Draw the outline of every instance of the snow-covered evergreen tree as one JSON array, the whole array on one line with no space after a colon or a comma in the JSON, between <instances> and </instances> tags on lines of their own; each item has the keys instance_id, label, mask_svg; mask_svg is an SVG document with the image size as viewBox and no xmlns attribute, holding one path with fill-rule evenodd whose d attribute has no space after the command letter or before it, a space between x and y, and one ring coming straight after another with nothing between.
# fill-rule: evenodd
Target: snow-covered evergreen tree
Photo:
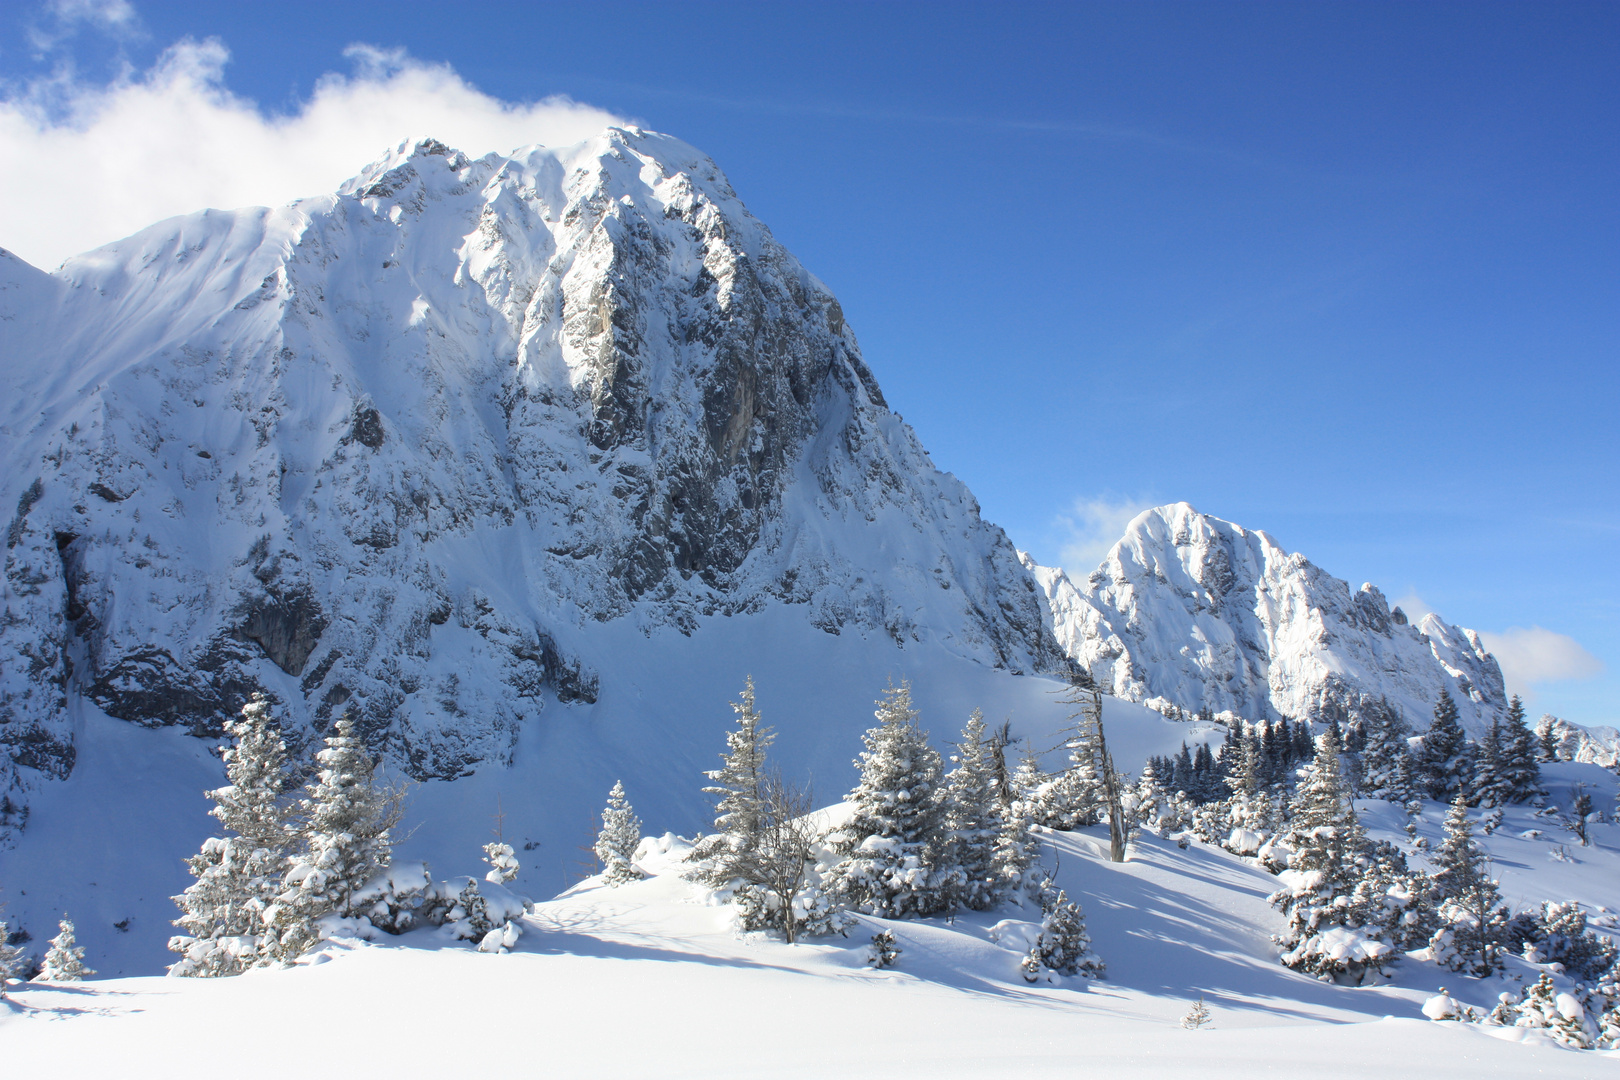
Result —
<instances>
[{"instance_id":1,"label":"snow-covered evergreen tree","mask_svg":"<svg viewBox=\"0 0 1620 1080\"><path fill-rule=\"evenodd\" d=\"M890 930L885 929L873 935L868 946L867 957L868 965L878 969L884 969L893 966L903 952Z\"/></svg>"},{"instance_id":2,"label":"snow-covered evergreen tree","mask_svg":"<svg viewBox=\"0 0 1620 1080\"><path fill-rule=\"evenodd\" d=\"M256 695L243 708L240 718L225 725L234 742L223 754L229 785L206 793L216 804L210 813L219 820L227 835L206 840L198 854L187 861L196 881L175 899L183 914L174 923L184 932L170 939L169 948L182 956L170 969L171 976L229 977L261 962L267 932L265 917L283 888L282 877L295 836L284 795L287 783L287 752L281 732L263 695Z\"/></svg>"},{"instance_id":3,"label":"snow-covered evergreen tree","mask_svg":"<svg viewBox=\"0 0 1620 1080\"><path fill-rule=\"evenodd\" d=\"M1497 807L1509 801L1503 758L1503 731L1500 720L1493 718L1484 735L1476 745L1472 760L1472 776L1469 782L1469 793L1472 806Z\"/></svg>"},{"instance_id":4,"label":"snow-covered evergreen tree","mask_svg":"<svg viewBox=\"0 0 1620 1080\"><path fill-rule=\"evenodd\" d=\"M1534 728L1539 762L1555 762L1560 760L1560 741L1556 726L1556 718L1549 714L1544 713Z\"/></svg>"},{"instance_id":5,"label":"snow-covered evergreen tree","mask_svg":"<svg viewBox=\"0 0 1620 1080\"><path fill-rule=\"evenodd\" d=\"M1466 793L1458 791L1444 822L1446 838L1435 854L1435 884L1442 898L1439 911L1440 927L1431 938L1429 949L1435 961L1458 971L1469 971L1482 978L1491 974L1499 967L1499 954L1508 919L1495 881L1486 873L1486 858L1473 840Z\"/></svg>"},{"instance_id":6,"label":"snow-covered evergreen tree","mask_svg":"<svg viewBox=\"0 0 1620 1080\"><path fill-rule=\"evenodd\" d=\"M1518 695L1514 695L1510 701L1509 710L1502 726L1500 760L1501 786L1506 791L1506 802L1523 803L1541 793L1539 758L1540 748L1535 734L1527 724L1524 707Z\"/></svg>"},{"instance_id":7,"label":"snow-covered evergreen tree","mask_svg":"<svg viewBox=\"0 0 1620 1080\"><path fill-rule=\"evenodd\" d=\"M993 873L1004 899L1016 899L1021 905L1023 896L1033 887L1032 872L1038 862L1040 851L1040 840L1033 830L1033 821L1029 814L1028 805L1022 801L1016 801L1003 810L993 850Z\"/></svg>"},{"instance_id":8,"label":"snow-covered evergreen tree","mask_svg":"<svg viewBox=\"0 0 1620 1080\"><path fill-rule=\"evenodd\" d=\"M876 705L877 724L864 735L865 748L856 761L861 777L847 799L855 807L852 817L833 837L834 849L845 858L829 874L829 891L851 908L890 918L936 914L950 907L951 868L938 865L946 837L942 760L918 725L908 682L897 688L891 684Z\"/></svg>"},{"instance_id":9,"label":"snow-covered evergreen tree","mask_svg":"<svg viewBox=\"0 0 1620 1080\"><path fill-rule=\"evenodd\" d=\"M607 804L602 813L602 827L595 846L595 853L604 867L602 876L606 884L615 886L644 877L643 872L632 862L641 840L641 820L635 814L627 799L621 782L616 782L609 795Z\"/></svg>"},{"instance_id":10,"label":"snow-covered evergreen tree","mask_svg":"<svg viewBox=\"0 0 1620 1080\"><path fill-rule=\"evenodd\" d=\"M10 929L7 921L0 919L0 1001L5 998L7 980L16 977L26 960L26 955L21 949L9 943Z\"/></svg>"},{"instance_id":11,"label":"snow-covered evergreen tree","mask_svg":"<svg viewBox=\"0 0 1620 1080\"><path fill-rule=\"evenodd\" d=\"M739 702L733 703L738 727L727 733L721 768L704 773L713 782L703 791L717 798L713 834L701 839L688 856L688 861L701 864L691 878L719 887L735 879L759 840L765 818L762 803L766 778L766 753L775 736L771 729L763 726L755 704L755 687L749 675Z\"/></svg>"},{"instance_id":12,"label":"snow-covered evergreen tree","mask_svg":"<svg viewBox=\"0 0 1620 1080\"><path fill-rule=\"evenodd\" d=\"M354 903L355 897L391 864L391 831L401 813L401 792L380 787L376 778L377 763L367 752L347 714L334 723L316 756L317 772L300 804L302 848L289 858L283 889L264 916L272 932L266 946L269 959L288 964L321 940L319 921L328 916L347 918L364 916Z\"/></svg>"},{"instance_id":13,"label":"snow-covered evergreen tree","mask_svg":"<svg viewBox=\"0 0 1620 1080\"><path fill-rule=\"evenodd\" d=\"M955 879L951 903L973 910L989 910L1004 901L1007 889L997 867L998 843L1002 839L1004 814L998 795L992 752L981 710L975 709L965 726L954 759L956 766L945 780L945 826L948 836L942 861Z\"/></svg>"},{"instance_id":14,"label":"snow-covered evergreen tree","mask_svg":"<svg viewBox=\"0 0 1620 1080\"><path fill-rule=\"evenodd\" d=\"M1227 793L1218 764L1208 744L1200 744L1194 753L1192 763L1193 785L1188 794L1193 801L1200 804L1219 800L1225 797Z\"/></svg>"},{"instance_id":15,"label":"snow-covered evergreen tree","mask_svg":"<svg viewBox=\"0 0 1620 1080\"><path fill-rule=\"evenodd\" d=\"M1536 958L1535 963L1560 963L1570 976L1581 981L1600 981L1615 968L1618 950L1615 941L1606 935L1595 934L1587 928L1585 912L1578 903L1545 901L1539 913L1534 917L1533 942L1525 943Z\"/></svg>"},{"instance_id":16,"label":"snow-covered evergreen tree","mask_svg":"<svg viewBox=\"0 0 1620 1080\"><path fill-rule=\"evenodd\" d=\"M1283 964L1326 980L1352 978L1359 983L1369 970L1382 971L1393 950L1379 938L1379 926L1364 924L1365 911L1358 911L1354 902L1367 843L1340 776L1339 746L1331 729L1318 738L1316 754L1296 794L1286 844L1293 851L1288 868L1279 875L1283 887L1270 898L1288 919L1287 929L1275 939L1284 949Z\"/></svg>"},{"instance_id":17,"label":"snow-covered evergreen tree","mask_svg":"<svg viewBox=\"0 0 1620 1080\"><path fill-rule=\"evenodd\" d=\"M1431 798L1448 803L1460 789L1466 788L1471 777L1469 747L1459 720L1459 712L1448 690L1443 689L1435 707L1431 725L1423 736L1414 762L1418 778Z\"/></svg>"},{"instance_id":18,"label":"snow-covered evergreen tree","mask_svg":"<svg viewBox=\"0 0 1620 1080\"><path fill-rule=\"evenodd\" d=\"M76 982L96 973L84 965L84 949L76 943L73 923L64 917L59 923L59 934L52 939L37 981L48 982Z\"/></svg>"},{"instance_id":19,"label":"snow-covered evergreen tree","mask_svg":"<svg viewBox=\"0 0 1620 1080\"><path fill-rule=\"evenodd\" d=\"M1043 971L1100 979L1105 977L1106 967L1103 961L1093 950L1081 908L1069 900L1065 892L1048 879L1043 885L1039 896L1043 917L1040 933L1020 965L1025 978L1032 983L1038 979Z\"/></svg>"}]
</instances>

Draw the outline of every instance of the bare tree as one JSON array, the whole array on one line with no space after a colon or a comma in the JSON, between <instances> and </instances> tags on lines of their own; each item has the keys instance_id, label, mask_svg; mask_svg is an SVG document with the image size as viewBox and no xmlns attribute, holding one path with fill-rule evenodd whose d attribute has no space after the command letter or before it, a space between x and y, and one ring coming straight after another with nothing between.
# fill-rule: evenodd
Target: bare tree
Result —
<instances>
[{"instance_id":1,"label":"bare tree","mask_svg":"<svg viewBox=\"0 0 1620 1080\"><path fill-rule=\"evenodd\" d=\"M1116 862L1124 862L1128 832L1119 777L1107 747L1103 719L1102 691L1087 671L1077 668L1071 675L1067 695L1060 700L1078 706L1078 711L1070 717L1081 720L1081 728L1087 732L1101 778L1104 798L1107 805L1110 836L1110 860Z\"/></svg>"},{"instance_id":2,"label":"bare tree","mask_svg":"<svg viewBox=\"0 0 1620 1080\"><path fill-rule=\"evenodd\" d=\"M1011 774L1006 761L1006 749L1012 742L1010 719L1006 719L998 727L993 730L987 742L990 751L992 772L996 785L996 798L1003 810L1010 808L1014 795Z\"/></svg>"},{"instance_id":3,"label":"bare tree","mask_svg":"<svg viewBox=\"0 0 1620 1080\"><path fill-rule=\"evenodd\" d=\"M745 880L770 892L778 902L777 916L786 941L791 944L796 940L798 924L794 903L805 885L806 868L812 863L817 830L809 818L813 803L810 788L785 781L779 771L765 775L760 788L760 830L755 848L741 857L740 874Z\"/></svg>"}]
</instances>

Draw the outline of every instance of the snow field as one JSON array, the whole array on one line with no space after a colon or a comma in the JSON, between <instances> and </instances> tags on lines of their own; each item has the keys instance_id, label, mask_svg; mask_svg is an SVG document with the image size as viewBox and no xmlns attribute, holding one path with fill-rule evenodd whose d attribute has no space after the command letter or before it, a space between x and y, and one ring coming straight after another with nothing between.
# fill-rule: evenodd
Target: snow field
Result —
<instances>
[{"instance_id":1,"label":"snow field","mask_svg":"<svg viewBox=\"0 0 1620 1080\"><path fill-rule=\"evenodd\" d=\"M738 933L729 909L680 876L686 844L670 837L644 844L637 864L652 877L611 889L594 877L535 907L512 954L482 955L442 930L421 930L388 943L332 942L298 968L219 980L132 978L20 990L0 1018L0 1041L18 1072L49 1068L61 1076L216 1076L219 1060L175 1053L203 1032L218 1046L252 1046L267 1031L296 1033L299 1056L344 1075L425 1075L487 1059L496 1044L502 1072L517 1076L710 1077L722 1068L784 1077L1200 1076L1595 1077L1613 1075L1616 1055L1555 1049L1535 1035L1422 1019L1421 1005L1442 982L1462 1001L1469 981L1409 959L1397 971L1398 985L1356 988L1327 985L1280 967L1268 937L1282 923L1265 902L1276 878L1220 850L1144 835L1125 864L1107 863L1104 832L1046 833L1046 863L1059 866L1058 882L1084 906L1093 941L1109 964L1109 980L1027 985L1018 974L1020 910L911 922L866 918L845 937L788 946L761 933ZM891 930L903 951L893 969L867 968L865 942L879 927ZM231 1076L285 1076L285 1057L234 1056ZM1210 1028L1185 1032L1178 1020L1201 994L1214 1014Z\"/></svg>"}]
</instances>

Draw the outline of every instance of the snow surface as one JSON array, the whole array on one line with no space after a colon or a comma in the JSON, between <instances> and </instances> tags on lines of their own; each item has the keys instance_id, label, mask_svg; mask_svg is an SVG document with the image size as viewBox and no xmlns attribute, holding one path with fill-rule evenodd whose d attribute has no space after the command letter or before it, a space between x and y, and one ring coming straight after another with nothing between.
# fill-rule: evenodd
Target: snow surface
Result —
<instances>
[{"instance_id":1,"label":"snow surface","mask_svg":"<svg viewBox=\"0 0 1620 1080\"><path fill-rule=\"evenodd\" d=\"M722 1073L815 1077L1192 1076L1596 1077L1613 1075L1617 1054L1565 1051L1536 1036L1430 1021L1421 1012L1442 982L1466 1003L1466 981L1407 960L1398 986L1335 987L1283 969L1268 938L1281 922L1264 900L1277 879L1218 849L1144 836L1124 865L1107 863L1104 832L1048 834L1047 862L1060 865L1059 882L1085 909L1093 942L1108 964L1108 980L1026 984L1016 970L1029 911L1007 910L918 923L866 919L847 936L793 945L735 929L730 910L678 876L685 845L669 836L638 861L656 876L613 889L592 878L533 909L511 954L487 956L437 930L419 931L385 944L331 942L305 966L223 980L128 978L18 989L0 1015L8 1068L61 1075L218 1076L226 1047L232 1077L281 1077L296 1062L263 1048L265 1032L296 1033L294 1057L340 1075L431 1075L495 1057L506 1074L559 1076L710 1076ZM895 967L880 972L864 965L866 940L880 927L892 931L902 951ZM1178 1020L1201 995L1214 1014L1210 1027L1182 1030Z\"/></svg>"}]
</instances>

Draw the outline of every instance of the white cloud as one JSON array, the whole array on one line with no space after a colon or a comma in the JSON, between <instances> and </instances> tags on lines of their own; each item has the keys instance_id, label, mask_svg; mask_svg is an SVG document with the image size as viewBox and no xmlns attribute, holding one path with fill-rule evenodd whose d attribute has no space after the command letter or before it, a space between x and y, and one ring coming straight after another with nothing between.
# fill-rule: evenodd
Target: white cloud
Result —
<instances>
[{"instance_id":1,"label":"white cloud","mask_svg":"<svg viewBox=\"0 0 1620 1080\"><path fill-rule=\"evenodd\" d=\"M1592 678L1604 672L1604 664L1571 637L1537 626L1527 628L1512 627L1500 633L1481 632L1480 637L1501 666L1509 691L1520 693L1529 698L1531 688L1538 684L1567 680Z\"/></svg>"},{"instance_id":2,"label":"white cloud","mask_svg":"<svg viewBox=\"0 0 1620 1080\"><path fill-rule=\"evenodd\" d=\"M231 93L222 78L229 54L222 42L185 40L168 48L149 71L127 74L106 85L86 84L67 66L0 99L0 143L8 164L0 173L0 245L42 268L51 268L68 256L120 238L164 218L202 209L277 204L329 191L406 137L432 136L473 156L535 143L562 145L577 142L625 119L560 96L516 104L483 94L447 65L424 63L399 52L358 45L345 52L356 67L352 75L328 74L319 79L309 100L290 115L268 115L254 102ZM63 3L59 7L116 12L119 3Z\"/></svg>"},{"instance_id":3,"label":"white cloud","mask_svg":"<svg viewBox=\"0 0 1620 1080\"><path fill-rule=\"evenodd\" d=\"M1100 565L1113 545L1121 539L1129 522L1140 513L1159 504L1138 499L1123 499L1106 496L1098 498L1077 499L1068 513L1059 515L1056 524L1063 534L1059 550L1060 563L1069 573L1084 576Z\"/></svg>"},{"instance_id":4,"label":"white cloud","mask_svg":"<svg viewBox=\"0 0 1620 1080\"><path fill-rule=\"evenodd\" d=\"M1416 624L1428 615L1434 613L1434 609L1425 602L1414 591L1410 590L1404 595L1393 602L1392 607L1399 607L1408 618L1411 623Z\"/></svg>"}]
</instances>

